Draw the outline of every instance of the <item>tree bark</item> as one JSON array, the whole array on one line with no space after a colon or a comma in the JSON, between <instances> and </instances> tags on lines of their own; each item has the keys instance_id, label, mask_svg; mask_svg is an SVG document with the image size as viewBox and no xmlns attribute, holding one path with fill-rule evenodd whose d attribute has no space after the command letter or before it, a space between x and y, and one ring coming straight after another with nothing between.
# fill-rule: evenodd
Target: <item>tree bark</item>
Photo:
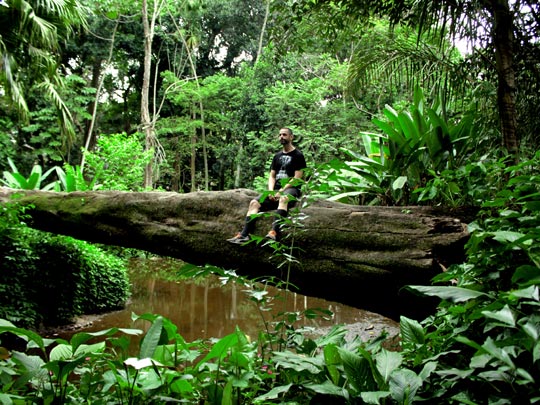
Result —
<instances>
[{"instance_id":1,"label":"tree bark","mask_svg":"<svg viewBox=\"0 0 540 405\"><path fill-rule=\"evenodd\" d=\"M513 24L513 16L510 10L508 0L488 0L488 7L493 17L492 37L494 42L496 62L496 66L498 77L498 103L502 134L503 141L503 145L512 157L514 165L519 161L519 141L517 133L517 125L515 99L516 84L515 83L515 74L513 61L514 57L513 45L514 41Z\"/></svg>"},{"instance_id":2,"label":"tree bark","mask_svg":"<svg viewBox=\"0 0 540 405\"><path fill-rule=\"evenodd\" d=\"M245 275L288 279L304 293L338 301L394 317L407 312L407 307L415 301L399 292L406 284L429 284L431 278L450 264L463 262L464 256L464 244L468 238L466 223L454 215L445 214L441 209L427 207L377 207L353 206L327 201L316 201L290 215L300 223L301 227L287 230L283 243L293 247L292 254L295 260L288 265L280 266L285 257L275 257L271 246L253 242L244 246L231 244L225 241L242 227L249 202L257 193L244 189L216 192L200 192L181 194L169 192L146 192L142 193L107 191L63 193L36 191L25 191L0 188L0 202L7 202L12 194L23 195L16 201L33 207L27 211L31 217L30 226L41 230L67 235L92 242L142 249L159 255L175 257L196 265L213 265ZM265 235L271 224L272 216L265 216L257 224L257 234Z\"/></svg>"}]
</instances>

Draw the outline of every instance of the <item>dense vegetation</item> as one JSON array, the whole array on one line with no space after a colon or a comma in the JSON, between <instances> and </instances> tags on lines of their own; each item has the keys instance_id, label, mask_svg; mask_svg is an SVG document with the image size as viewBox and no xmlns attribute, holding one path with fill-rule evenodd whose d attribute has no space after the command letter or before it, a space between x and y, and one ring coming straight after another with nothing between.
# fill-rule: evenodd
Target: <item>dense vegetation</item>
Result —
<instances>
[{"instance_id":1,"label":"dense vegetation","mask_svg":"<svg viewBox=\"0 0 540 405\"><path fill-rule=\"evenodd\" d=\"M0 250L2 257L0 264L0 317L23 327L38 328L43 325L59 325L69 323L78 315L108 311L123 307L129 295L129 286L126 265L122 259L94 245L68 237L54 235L33 230L22 225L25 216L17 210L16 206L3 206L0 215Z\"/></svg>"},{"instance_id":2,"label":"dense vegetation","mask_svg":"<svg viewBox=\"0 0 540 405\"><path fill-rule=\"evenodd\" d=\"M423 321L402 318L400 352L386 350L379 339L371 343L345 342L342 329L315 340L290 326L292 314L284 314L252 342L240 330L215 342L185 342L170 322L156 315L143 315L152 325L142 340L137 358L127 358L125 336L141 332L126 330L104 331L105 343L89 343L90 334L77 335L69 342L44 340L32 331L20 328L23 315L32 325L45 319L30 296L36 289L36 272L44 275L51 289L80 276L86 281L73 284L86 289L75 296L58 295L58 320L125 300L125 281L121 263L87 245L82 252L78 241L47 236L47 246L37 242L42 236L22 227L16 209L6 208L1 218L3 261L1 287L10 306L0 329L26 338L40 356L20 350L1 357L2 402L149 403L176 400L198 403L410 403L423 400L432 403L539 403L537 374L540 370L539 225L540 200L538 115L539 7L532 2L474 1L444 3L429 1L404 2L215 0L176 2L159 1L65 2L0 1L0 107L0 161L4 185L30 189L46 187L60 191L97 189L189 191L261 186L270 155L276 148L275 135L280 126L291 126L310 164L307 186L312 197L338 199L345 202L392 205L429 204L482 207L476 221L471 224L466 263L450 268L429 286L412 286L412 290L442 298L436 314ZM86 264L90 270L73 274L55 261L63 255ZM452 44L459 39L466 40L471 52L462 54ZM264 308L264 294L253 289L253 299ZM294 260L287 250L278 251L287 260ZM98 292L94 282L111 288Z\"/></svg>"}]
</instances>

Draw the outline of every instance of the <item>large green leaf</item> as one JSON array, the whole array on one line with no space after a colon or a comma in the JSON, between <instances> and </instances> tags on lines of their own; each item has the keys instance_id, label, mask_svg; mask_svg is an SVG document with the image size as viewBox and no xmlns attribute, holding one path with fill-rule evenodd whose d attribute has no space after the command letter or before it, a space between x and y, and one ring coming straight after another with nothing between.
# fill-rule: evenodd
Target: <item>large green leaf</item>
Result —
<instances>
[{"instance_id":1,"label":"large green leaf","mask_svg":"<svg viewBox=\"0 0 540 405\"><path fill-rule=\"evenodd\" d=\"M397 401L398 404L408 405L413 403L416 395L416 393L422 384L422 380L412 371L407 369L401 369L395 371L392 375L389 383L390 391L392 398Z\"/></svg>"},{"instance_id":2,"label":"large green leaf","mask_svg":"<svg viewBox=\"0 0 540 405\"><path fill-rule=\"evenodd\" d=\"M10 173L6 171L3 172L4 179L3 183L12 188L27 189L28 187L26 178L19 173L17 172Z\"/></svg>"},{"instance_id":3,"label":"large green leaf","mask_svg":"<svg viewBox=\"0 0 540 405\"><path fill-rule=\"evenodd\" d=\"M106 348L106 343L104 342L100 342L92 344L89 345L83 344L77 347L77 349L73 354L74 357L85 356L96 353L103 353Z\"/></svg>"},{"instance_id":4,"label":"large green leaf","mask_svg":"<svg viewBox=\"0 0 540 405\"><path fill-rule=\"evenodd\" d=\"M402 363L403 357L400 353L386 350L387 349L382 349L381 352L377 353L375 357L376 365L378 370L385 382L389 381L391 373L399 367Z\"/></svg>"},{"instance_id":5,"label":"large green leaf","mask_svg":"<svg viewBox=\"0 0 540 405\"><path fill-rule=\"evenodd\" d=\"M455 303L463 302L483 296L489 296L485 293L460 287L442 286L407 286L408 290L409 289L415 290L429 296L436 296L442 299L448 300Z\"/></svg>"},{"instance_id":6,"label":"large green leaf","mask_svg":"<svg viewBox=\"0 0 540 405\"><path fill-rule=\"evenodd\" d=\"M497 311L482 311L482 314L488 318L493 319L509 326L514 327L516 326L516 318L514 313L507 304L501 310Z\"/></svg>"},{"instance_id":7,"label":"large green leaf","mask_svg":"<svg viewBox=\"0 0 540 405\"><path fill-rule=\"evenodd\" d=\"M398 116L401 127L403 133L407 139L412 139L413 143L417 143L421 137L420 131L417 127L409 111L403 111Z\"/></svg>"},{"instance_id":8,"label":"large green leaf","mask_svg":"<svg viewBox=\"0 0 540 405\"><path fill-rule=\"evenodd\" d=\"M44 366L46 364L40 356L30 356L24 353L13 351L11 355L13 362L21 366L24 372L20 373L20 377L13 382L13 388L18 389L23 389L28 383L34 379L44 381L50 377ZM8 402L10 405L12 402Z\"/></svg>"},{"instance_id":9,"label":"large green leaf","mask_svg":"<svg viewBox=\"0 0 540 405\"><path fill-rule=\"evenodd\" d=\"M163 330L163 318L160 316L155 319L150 328L144 337L141 343L140 351L139 356L141 359L148 358L152 357L160 341Z\"/></svg>"},{"instance_id":10,"label":"large green leaf","mask_svg":"<svg viewBox=\"0 0 540 405\"><path fill-rule=\"evenodd\" d=\"M32 331L22 328L15 327L12 323L4 319L0 319L0 334L5 332L9 332L15 335L28 342L28 347L31 347L30 343L34 343L35 346L43 351L45 350L45 340L38 334Z\"/></svg>"},{"instance_id":11,"label":"large green leaf","mask_svg":"<svg viewBox=\"0 0 540 405\"><path fill-rule=\"evenodd\" d=\"M42 179L42 172L41 167L36 165L37 166L34 166L30 175L28 179L27 185L27 189L39 189Z\"/></svg>"},{"instance_id":12,"label":"large green leaf","mask_svg":"<svg viewBox=\"0 0 540 405\"><path fill-rule=\"evenodd\" d=\"M404 343L422 344L425 343L425 333L423 328L418 321L402 316L400 318L400 329L401 337Z\"/></svg>"},{"instance_id":13,"label":"large green leaf","mask_svg":"<svg viewBox=\"0 0 540 405\"><path fill-rule=\"evenodd\" d=\"M235 346L238 342L238 336L236 332L234 332L217 341L213 346L209 353L199 362L195 368L197 369L203 364L209 360L216 358L221 359L226 356L230 349Z\"/></svg>"},{"instance_id":14,"label":"large green leaf","mask_svg":"<svg viewBox=\"0 0 540 405\"><path fill-rule=\"evenodd\" d=\"M407 176L398 176L400 177L396 178L392 184L392 189L395 190L401 189L407 184L407 180L408 180Z\"/></svg>"},{"instance_id":15,"label":"large green leaf","mask_svg":"<svg viewBox=\"0 0 540 405\"><path fill-rule=\"evenodd\" d=\"M367 404L381 404L381 400L390 396L390 391L365 391L361 393L361 397L363 401Z\"/></svg>"},{"instance_id":16,"label":"large green leaf","mask_svg":"<svg viewBox=\"0 0 540 405\"><path fill-rule=\"evenodd\" d=\"M333 384L338 384L341 376L341 374L337 366L341 364L341 360L337 346L334 344L329 344L324 347L323 352L325 361L325 365L328 373L331 379Z\"/></svg>"},{"instance_id":17,"label":"large green leaf","mask_svg":"<svg viewBox=\"0 0 540 405\"><path fill-rule=\"evenodd\" d=\"M388 123L377 119L373 119L372 122L376 125L387 135L389 139L391 139L400 144L404 143L405 142L405 138L401 135L399 131Z\"/></svg>"},{"instance_id":18,"label":"large green leaf","mask_svg":"<svg viewBox=\"0 0 540 405\"><path fill-rule=\"evenodd\" d=\"M73 356L73 351L71 345L65 344L59 344L50 351L49 357L50 361L67 360L72 358Z\"/></svg>"},{"instance_id":19,"label":"large green leaf","mask_svg":"<svg viewBox=\"0 0 540 405\"><path fill-rule=\"evenodd\" d=\"M303 384L304 387L313 391L320 394L327 395L342 397L349 400L349 393L345 388L337 386L333 384L329 381L325 381L324 383L320 384L308 383L310 384Z\"/></svg>"},{"instance_id":20,"label":"large green leaf","mask_svg":"<svg viewBox=\"0 0 540 405\"><path fill-rule=\"evenodd\" d=\"M377 389L377 385L372 374L370 365L367 359L358 355L357 354L343 348L339 348L339 352L342 360L344 370L350 385L357 394L364 391L373 391Z\"/></svg>"},{"instance_id":21,"label":"large green leaf","mask_svg":"<svg viewBox=\"0 0 540 405\"><path fill-rule=\"evenodd\" d=\"M273 360L277 366L293 370L299 373L308 372L314 375L321 373L324 368L324 362L322 358L318 357L309 357L291 352L287 351L283 352L275 352L273 355Z\"/></svg>"},{"instance_id":22,"label":"large green leaf","mask_svg":"<svg viewBox=\"0 0 540 405\"><path fill-rule=\"evenodd\" d=\"M254 399L254 403L258 403L272 399L276 399L279 395L286 392L290 389L293 384L291 383L286 385L274 387L274 388L266 393L255 398Z\"/></svg>"},{"instance_id":23,"label":"large green leaf","mask_svg":"<svg viewBox=\"0 0 540 405\"><path fill-rule=\"evenodd\" d=\"M95 332L80 332L73 335L70 341L73 350L77 350L78 346L84 343L93 338L103 336L111 336L119 332L129 335L137 336L142 334L144 332L139 329L113 328L109 328L111 329L107 329Z\"/></svg>"}]
</instances>

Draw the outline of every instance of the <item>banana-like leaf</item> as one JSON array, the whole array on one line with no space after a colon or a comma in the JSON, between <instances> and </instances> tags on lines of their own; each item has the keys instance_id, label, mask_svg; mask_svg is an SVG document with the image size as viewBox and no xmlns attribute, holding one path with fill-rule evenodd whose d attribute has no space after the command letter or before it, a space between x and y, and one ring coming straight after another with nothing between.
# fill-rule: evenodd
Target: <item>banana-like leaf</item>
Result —
<instances>
[{"instance_id":1,"label":"banana-like leaf","mask_svg":"<svg viewBox=\"0 0 540 405\"><path fill-rule=\"evenodd\" d=\"M8 157L8 163L10 167L14 173L18 173L18 170L12 159Z\"/></svg>"},{"instance_id":2,"label":"banana-like leaf","mask_svg":"<svg viewBox=\"0 0 540 405\"><path fill-rule=\"evenodd\" d=\"M414 143L418 143L421 137L419 129L416 126L411 115L409 111L402 111L398 117L401 129L406 139L412 139Z\"/></svg>"},{"instance_id":3,"label":"banana-like leaf","mask_svg":"<svg viewBox=\"0 0 540 405\"><path fill-rule=\"evenodd\" d=\"M163 332L163 318L160 316L155 319L150 328L142 340L140 349L139 358L143 359L152 357L161 339L161 336Z\"/></svg>"},{"instance_id":4,"label":"banana-like leaf","mask_svg":"<svg viewBox=\"0 0 540 405\"><path fill-rule=\"evenodd\" d=\"M26 178L19 173L17 172L10 173L6 171L3 172L4 179L2 182L7 185L7 186L12 188L27 189L27 182Z\"/></svg>"},{"instance_id":5,"label":"banana-like leaf","mask_svg":"<svg viewBox=\"0 0 540 405\"><path fill-rule=\"evenodd\" d=\"M405 139L401 133L394 127L387 122L376 119L373 119L372 122L376 125L387 135L389 139L395 140L397 142L401 144L401 143L405 142Z\"/></svg>"},{"instance_id":6,"label":"banana-like leaf","mask_svg":"<svg viewBox=\"0 0 540 405\"><path fill-rule=\"evenodd\" d=\"M38 166L34 166L33 170L27 181L27 189L39 189L41 182L41 177L42 179L41 172L41 168ZM39 167L39 170L34 170L37 167Z\"/></svg>"}]
</instances>

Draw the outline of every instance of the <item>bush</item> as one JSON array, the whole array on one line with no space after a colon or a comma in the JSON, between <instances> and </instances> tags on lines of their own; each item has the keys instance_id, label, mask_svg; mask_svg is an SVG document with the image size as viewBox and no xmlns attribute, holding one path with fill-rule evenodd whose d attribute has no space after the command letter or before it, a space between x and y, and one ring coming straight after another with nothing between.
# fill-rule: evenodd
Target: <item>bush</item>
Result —
<instances>
[{"instance_id":1,"label":"bush","mask_svg":"<svg viewBox=\"0 0 540 405\"><path fill-rule=\"evenodd\" d=\"M37 237L33 240L41 240L33 246L40 258L40 277L43 281L36 288L43 300L39 302L45 323L61 324L69 321L75 316L87 313L99 313L121 308L128 297L129 284L125 262L113 255L106 253L94 245L68 237L44 234L41 238Z\"/></svg>"},{"instance_id":2,"label":"bush","mask_svg":"<svg viewBox=\"0 0 540 405\"><path fill-rule=\"evenodd\" d=\"M5 208L1 219L4 225L0 229L0 253L3 259L0 263L0 316L20 326L35 328L42 324L58 324L69 323L74 316L86 313L97 313L119 308L123 305L129 294L129 285L126 266L123 260L105 252L91 244L63 236L55 236L24 227L12 219L14 210Z\"/></svg>"}]
</instances>

